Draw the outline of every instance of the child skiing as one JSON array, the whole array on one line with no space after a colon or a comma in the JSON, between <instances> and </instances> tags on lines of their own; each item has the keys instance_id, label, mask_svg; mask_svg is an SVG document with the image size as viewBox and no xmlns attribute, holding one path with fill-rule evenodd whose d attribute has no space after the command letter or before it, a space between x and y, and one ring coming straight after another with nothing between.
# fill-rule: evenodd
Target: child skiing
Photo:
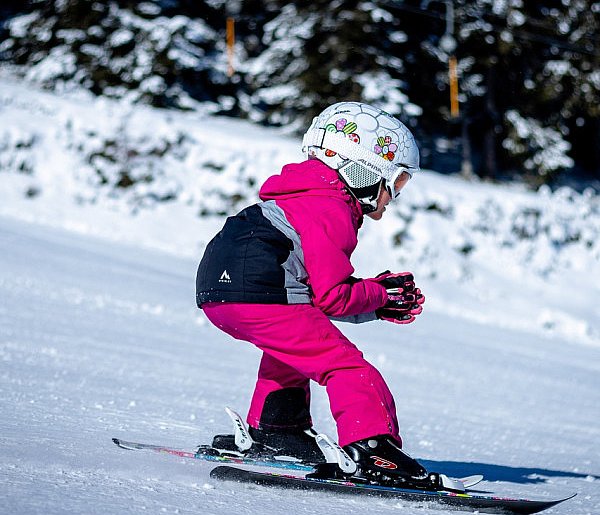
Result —
<instances>
[{"instance_id":1,"label":"child skiing","mask_svg":"<svg viewBox=\"0 0 600 515\"><path fill-rule=\"evenodd\" d=\"M214 325L236 339L251 342L263 352L257 380L247 419L253 440L267 449L314 463L323 459L315 440L310 413L310 379L326 387L337 428L339 443L358 465L356 476L368 480L385 480L427 488L428 472L415 460L403 452L393 397L382 376L329 319L359 323L378 319L400 324L411 323L422 310L424 299L411 274L385 272L372 279L354 278L350 257L357 244L357 234L365 216L380 221L388 203L397 197L419 166L419 152L411 132L401 122L377 108L356 101L333 104L314 119L302 142L308 160L284 166L281 174L269 177L260 190L261 201L228 218L223 228L208 245L197 273L197 302ZM231 435L220 435L212 444L218 448L234 447Z\"/></svg>"}]
</instances>

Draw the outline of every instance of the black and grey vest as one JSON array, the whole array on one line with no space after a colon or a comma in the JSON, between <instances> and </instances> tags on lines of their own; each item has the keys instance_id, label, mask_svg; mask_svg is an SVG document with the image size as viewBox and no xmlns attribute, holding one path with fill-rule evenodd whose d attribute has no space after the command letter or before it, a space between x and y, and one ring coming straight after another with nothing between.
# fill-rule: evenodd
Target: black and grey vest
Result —
<instances>
[{"instance_id":1,"label":"black and grey vest","mask_svg":"<svg viewBox=\"0 0 600 515\"><path fill-rule=\"evenodd\" d=\"M307 279L303 253L299 236L287 220L283 211L271 200L250 206L234 216L228 217L223 228L208 244L198 269L196 284L196 299L198 306L210 302L230 302L278 304L306 304L311 302L311 293L306 283Z\"/></svg>"}]
</instances>

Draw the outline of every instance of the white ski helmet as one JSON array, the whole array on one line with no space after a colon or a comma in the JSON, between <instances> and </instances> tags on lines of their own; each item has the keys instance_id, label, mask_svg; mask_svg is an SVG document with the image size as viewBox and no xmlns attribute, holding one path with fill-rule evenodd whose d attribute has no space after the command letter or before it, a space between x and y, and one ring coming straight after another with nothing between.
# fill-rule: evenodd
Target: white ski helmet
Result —
<instances>
[{"instance_id":1,"label":"white ski helmet","mask_svg":"<svg viewBox=\"0 0 600 515\"><path fill-rule=\"evenodd\" d=\"M404 124L381 109L359 102L340 102L330 106L315 118L304 136L302 150L306 153L308 158L315 157L337 171L342 179L361 204L364 214L375 210L381 186L386 187L391 197L395 199L394 182L404 171L411 175L419 169L419 151L413 135Z\"/></svg>"}]
</instances>

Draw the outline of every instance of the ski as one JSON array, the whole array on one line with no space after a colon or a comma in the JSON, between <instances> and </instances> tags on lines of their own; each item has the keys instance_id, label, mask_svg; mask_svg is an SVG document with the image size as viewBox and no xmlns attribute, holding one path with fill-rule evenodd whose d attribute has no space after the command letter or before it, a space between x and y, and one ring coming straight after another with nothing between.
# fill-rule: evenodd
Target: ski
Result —
<instances>
[{"instance_id":1,"label":"ski","mask_svg":"<svg viewBox=\"0 0 600 515\"><path fill-rule=\"evenodd\" d=\"M399 499L426 504L437 503L454 509L493 513L507 513L530 514L542 511L567 500L575 496L553 501L508 498L489 495L472 494L468 492L458 493L447 491L430 491L381 486L338 479L316 479L271 472L257 472L230 466L217 466L211 471L210 475L213 479L254 484L263 486L297 490L311 490L322 491L339 494L360 495L366 495Z\"/></svg>"},{"instance_id":2,"label":"ski","mask_svg":"<svg viewBox=\"0 0 600 515\"><path fill-rule=\"evenodd\" d=\"M210 446L200 446L196 449L192 450L185 450L159 445L128 441L113 437L112 441L120 448L130 450L145 450L174 456L184 458L239 465L248 465L305 472L309 472L313 470L312 466L301 462L288 460L274 457L272 459L247 457L230 454L224 454Z\"/></svg>"},{"instance_id":3,"label":"ski","mask_svg":"<svg viewBox=\"0 0 600 515\"><path fill-rule=\"evenodd\" d=\"M121 448L129 450L146 450L178 457L238 465L246 465L306 473L314 473L320 465L305 463L292 457L280 455L248 454L254 444L246 426L240 415L227 406L225 410L233 422L234 432L235 449L220 449L207 445L198 446L194 451L178 449L167 446L128 441L117 438L112 439L115 444ZM323 433L314 435L317 444L323 453L323 459L328 462L337 464L341 471L351 474L356 470L356 465L352 460L338 444ZM439 476L442 483L449 489L462 492L483 480L483 475L478 475L457 479L441 474Z\"/></svg>"},{"instance_id":4,"label":"ski","mask_svg":"<svg viewBox=\"0 0 600 515\"><path fill-rule=\"evenodd\" d=\"M308 464L279 457L274 457L270 459L238 456L228 454L224 454L208 445L200 446L194 450L184 450L160 445L128 441L117 438L112 438L112 440L118 447L128 450L146 450L158 453L171 455L177 457L195 459L224 464L239 465L246 465L264 468L281 469L288 471L306 472L307 473L314 472L314 466ZM458 479L467 489L474 486L483 480L483 475L474 475Z\"/></svg>"}]
</instances>

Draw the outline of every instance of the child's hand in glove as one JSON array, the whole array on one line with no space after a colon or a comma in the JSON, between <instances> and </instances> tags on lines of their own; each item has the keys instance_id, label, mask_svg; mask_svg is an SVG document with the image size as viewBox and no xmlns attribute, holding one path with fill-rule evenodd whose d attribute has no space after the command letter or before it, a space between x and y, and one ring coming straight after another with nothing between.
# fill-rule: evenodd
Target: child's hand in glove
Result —
<instances>
[{"instance_id":1,"label":"child's hand in glove","mask_svg":"<svg viewBox=\"0 0 600 515\"><path fill-rule=\"evenodd\" d=\"M374 280L386 288L388 295L388 301L383 307L376 310L376 314L379 319L400 324L405 324L413 322L416 316L422 312L422 305L426 299L419 289L415 287L414 278L410 272L394 273L387 271L378 275Z\"/></svg>"}]
</instances>

